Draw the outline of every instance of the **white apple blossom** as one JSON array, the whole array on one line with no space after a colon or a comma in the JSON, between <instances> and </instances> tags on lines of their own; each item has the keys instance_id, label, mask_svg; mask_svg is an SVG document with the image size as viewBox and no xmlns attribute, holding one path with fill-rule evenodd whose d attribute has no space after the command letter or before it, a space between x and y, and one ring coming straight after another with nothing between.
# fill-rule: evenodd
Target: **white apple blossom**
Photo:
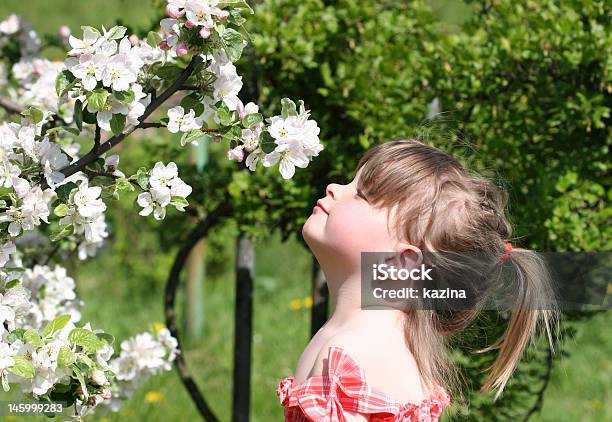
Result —
<instances>
[{"instance_id":1,"label":"white apple blossom","mask_svg":"<svg viewBox=\"0 0 612 422\"><path fill-rule=\"evenodd\" d=\"M40 163L44 168L44 175L48 185L52 188L54 188L56 184L62 182L66 177L59 171L69 165L68 158L57 144L51 142L46 138L35 144L35 154Z\"/></svg>"},{"instance_id":2,"label":"white apple blossom","mask_svg":"<svg viewBox=\"0 0 612 422\"><path fill-rule=\"evenodd\" d=\"M237 96L243 86L242 77L238 76L235 65L228 60L226 53L222 50L217 54L210 55L212 62L209 68L217 77L213 85L214 89L213 93L215 102L221 100L224 102L231 111L237 110L241 102Z\"/></svg>"},{"instance_id":3,"label":"white apple blossom","mask_svg":"<svg viewBox=\"0 0 612 422\"><path fill-rule=\"evenodd\" d=\"M105 75L106 66L109 59L103 54L93 54L88 52L80 55L77 62L71 61L67 61L67 68L75 77L80 79L85 90L92 91L96 88L97 83L103 79Z\"/></svg>"},{"instance_id":4,"label":"white apple blossom","mask_svg":"<svg viewBox=\"0 0 612 422\"><path fill-rule=\"evenodd\" d=\"M188 132L193 129L200 128L201 124L198 123L195 118L195 113L192 108L186 115L183 106L176 106L168 110L168 116L169 120L167 126L168 130L172 133L183 132Z\"/></svg>"},{"instance_id":5,"label":"white apple blossom","mask_svg":"<svg viewBox=\"0 0 612 422\"><path fill-rule=\"evenodd\" d=\"M263 160L263 159L266 155L264 151L259 147L258 147L254 150L247 156L245 164L246 164L250 171L255 171L258 163Z\"/></svg>"},{"instance_id":6,"label":"white apple blossom","mask_svg":"<svg viewBox=\"0 0 612 422\"><path fill-rule=\"evenodd\" d=\"M45 265L36 265L32 268L27 268L23 274L22 281L22 286L31 292L30 302L34 305L23 317L21 324L24 327L38 329L44 326L59 316L69 314L71 315L71 321L76 322L80 320L81 316L79 309L81 303L76 297L76 285L73 278L69 277L65 268L57 265L53 269Z\"/></svg>"},{"instance_id":7,"label":"white apple blossom","mask_svg":"<svg viewBox=\"0 0 612 422\"><path fill-rule=\"evenodd\" d=\"M137 204L144 208L138 214L142 216L149 216L152 212L156 220L164 220L166 211L165 208L170 202L171 196L169 190L166 188L159 189L155 188L151 188L150 191L141 193L137 196Z\"/></svg>"},{"instance_id":8,"label":"white apple blossom","mask_svg":"<svg viewBox=\"0 0 612 422\"><path fill-rule=\"evenodd\" d=\"M48 198L39 186L36 186L21 192L23 194L19 199L17 203L10 206L4 213L0 214L0 222L9 222L8 233L13 237L17 236L23 231L32 230L40 224L41 220L48 224L49 213Z\"/></svg>"},{"instance_id":9,"label":"white apple blossom","mask_svg":"<svg viewBox=\"0 0 612 422\"><path fill-rule=\"evenodd\" d=\"M21 27L20 19L16 14L12 14L0 23L0 32L4 34L9 35L16 33Z\"/></svg>"},{"instance_id":10,"label":"white apple blossom","mask_svg":"<svg viewBox=\"0 0 612 422\"><path fill-rule=\"evenodd\" d=\"M295 141L288 141L277 146L274 151L264 157L262 162L265 167L269 167L275 164L280 160L279 170L284 179L291 179L295 173L295 167L306 168L309 162L300 145Z\"/></svg>"},{"instance_id":11,"label":"white apple blossom","mask_svg":"<svg viewBox=\"0 0 612 422\"><path fill-rule=\"evenodd\" d=\"M17 165L10 163L7 159L0 161L0 186L7 188L11 187L13 184L13 179L21 174L21 169Z\"/></svg>"},{"instance_id":12,"label":"white apple blossom","mask_svg":"<svg viewBox=\"0 0 612 422\"><path fill-rule=\"evenodd\" d=\"M149 190L138 195L137 202L143 208L138 215L147 216L153 213L154 217L158 220L164 219L166 214L166 207L172 203L178 211L184 211L184 208L187 204L185 198L191 194L192 188L178 177L178 169L175 163L171 162L166 166L161 162L157 162L151 171L148 181L150 186Z\"/></svg>"},{"instance_id":13,"label":"white apple blossom","mask_svg":"<svg viewBox=\"0 0 612 422\"><path fill-rule=\"evenodd\" d=\"M228 150L226 155L228 160L235 160L241 163L244 158L244 145L240 145L236 147L229 150Z\"/></svg>"},{"instance_id":14,"label":"white apple blossom","mask_svg":"<svg viewBox=\"0 0 612 422\"><path fill-rule=\"evenodd\" d=\"M72 48L67 54L71 56L76 56L81 55L87 53L92 53L100 46L104 39L99 32L95 31L90 28L86 27L83 33L83 39L78 39L70 34L69 39L69 43Z\"/></svg>"},{"instance_id":15,"label":"white apple blossom","mask_svg":"<svg viewBox=\"0 0 612 422\"><path fill-rule=\"evenodd\" d=\"M101 193L101 188L98 186L90 187L83 183L79 187L78 191L74 194L74 204L76 205L77 211L82 217L91 217L95 215L98 215L106 209L106 205L104 203L99 197Z\"/></svg>"},{"instance_id":16,"label":"white apple blossom","mask_svg":"<svg viewBox=\"0 0 612 422\"><path fill-rule=\"evenodd\" d=\"M97 122L101 129L107 131L111 131L111 127L110 123L112 118L114 114L128 115L130 111L129 106L124 103L119 101L112 95L107 98L105 106L103 110L97 113L96 118L97 118ZM97 111L89 104L87 106L87 110L93 113L93 112Z\"/></svg>"},{"instance_id":17,"label":"white apple blossom","mask_svg":"<svg viewBox=\"0 0 612 422\"><path fill-rule=\"evenodd\" d=\"M261 132L262 130L260 125L252 129L242 129L242 141L244 145L244 149L248 152L251 152L255 150L259 144L260 140Z\"/></svg>"},{"instance_id":18,"label":"white apple blossom","mask_svg":"<svg viewBox=\"0 0 612 422\"><path fill-rule=\"evenodd\" d=\"M9 260L11 255L15 254L17 251L16 247L14 243L10 241L8 241L1 244L0 245L0 268L4 267L4 266Z\"/></svg>"}]
</instances>

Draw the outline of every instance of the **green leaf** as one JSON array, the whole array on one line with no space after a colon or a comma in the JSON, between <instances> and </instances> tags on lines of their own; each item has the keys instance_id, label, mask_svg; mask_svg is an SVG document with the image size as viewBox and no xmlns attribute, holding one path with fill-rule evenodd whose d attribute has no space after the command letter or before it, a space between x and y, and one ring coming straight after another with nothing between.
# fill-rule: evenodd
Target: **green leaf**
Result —
<instances>
[{"instance_id":1,"label":"green leaf","mask_svg":"<svg viewBox=\"0 0 612 422\"><path fill-rule=\"evenodd\" d=\"M125 34L127 30L127 28L122 26L115 26L108 31L105 37L109 40L121 39Z\"/></svg>"},{"instance_id":2,"label":"green leaf","mask_svg":"<svg viewBox=\"0 0 612 422\"><path fill-rule=\"evenodd\" d=\"M9 282L5 284L4 288L7 290L11 289L11 288L15 287L21 283L22 282L18 279L14 279L16 280L9 281ZM6 271L6 267L4 270Z\"/></svg>"},{"instance_id":3,"label":"green leaf","mask_svg":"<svg viewBox=\"0 0 612 422\"><path fill-rule=\"evenodd\" d=\"M10 388L6 374L3 373L0 377L1 377L3 390L6 392L10 391Z\"/></svg>"},{"instance_id":4,"label":"green leaf","mask_svg":"<svg viewBox=\"0 0 612 422\"><path fill-rule=\"evenodd\" d=\"M43 112L36 108L31 107L21 112L21 115L28 118L33 122L37 124L38 123L39 123L43 120L44 116Z\"/></svg>"},{"instance_id":5,"label":"green leaf","mask_svg":"<svg viewBox=\"0 0 612 422\"><path fill-rule=\"evenodd\" d=\"M86 355L82 353L78 353L76 356L78 361L80 361L90 368L94 368L95 367L95 363Z\"/></svg>"},{"instance_id":6,"label":"green leaf","mask_svg":"<svg viewBox=\"0 0 612 422\"><path fill-rule=\"evenodd\" d=\"M221 125L226 126L230 125L233 123L234 119L233 112L229 110L229 109L225 103L222 103L217 109L217 114L219 118Z\"/></svg>"},{"instance_id":7,"label":"green leaf","mask_svg":"<svg viewBox=\"0 0 612 422\"><path fill-rule=\"evenodd\" d=\"M288 98L283 98L281 101L282 110L281 111L281 115L283 119L285 119L290 116L298 116L297 112L296 105L293 101Z\"/></svg>"},{"instance_id":8,"label":"green leaf","mask_svg":"<svg viewBox=\"0 0 612 422\"><path fill-rule=\"evenodd\" d=\"M81 133L78 129L66 126L58 126L60 127L56 127L48 129L46 133L50 135L57 133L58 134L62 132L67 132L77 136Z\"/></svg>"},{"instance_id":9,"label":"green leaf","mask_svg":"<svg viewBox=\"0 0 612 422\"><path fill-rule=\"evenodd\" d=\"M56 242L64 238L73 234L74 232L74 226L72 225L60 225L58 229L54 230L52 230L49 236L49 238L52 242Z\"/></svg>"},{"instance_id":10,"label":"green leaf","mask_svg":"<svg viewBox=\"0 0 612 422\"><path fill-rule=\"evenodd\" d=\"M220 1L217 5L219 7L230 6L233 8L247 8L252 15L255 12L245 0L222 0L224 1Z\"/></svg>"},{"instance_id":11,"label":"green leaf","mask_svg":"<svg viewBox=\"0 0 612 422\"><path fill-rule=\"evenodd\" d=\"M111 345L114 343L115 339L116 338L112 335L107 333L101 332L103 333L96 333L97 337L102 341L108 343L106 344Z\"/></svg>"},{"instance_id":12,"label":"green leaf","mask_svg":"<svg viewBox=\"0 0 612 422\"><path fill-rule=\"evenodd\" d=\"M11 358L16 362L10 367L6 369L10 372L21 377L29 379L34 377L35 373L35 369L31 361L26 358L25 356L16 355Z\"/></svg>"},{"instance_id":13,"label":"green leaf","mask_svg":"<svg viewBox=\"0 0 612 422\"><path fill-rule=\"evenodd\" d=\"M72 190L78 188L78 185L74 182L68 182L58 187L57 187L56 191L59 201L65 203L69 202L70 194Z\"/></svg>"},{"instance_id":14,"label":"green leaf","mask_svg":"<svg viewBox=\"0 0 612 422\"><path fill-rule=\"evenodd\" d=\"M127 91L115 91L113 94L116 99L121 102L128 104L133 102L135 97L135 96L134 92L130 89Z\"/></svg>"},{"instance_id":15,"label":"green leaf","mask_svg":"<svg viewBox=\"0 0 612 422\"><path fill-rule=\"evenodd\" d=\"M54 214L59 217L62 217L66 216L69 210L69 208L67 204L63 203L54 208Z\"/></svg>"},{"instance_id":16,"label":"green leaf","mask_svg":"<svg viewBox=\"0 0 612 422\"><path fill-rule=\"evenodd\" d=\"M271 153L277 146L277 145L274 141L274 139L267 130L261 133L261 137L260 138L261 142L260 143L262 151L266 153L267 154Z\"/></svg>"},{"instance_id":17,"label":"green leaf","mask_svg":"<svg viewBox=\"0 0 612 422\"><path fill-rule=\"evenodd\" d=\"M22 328L17 328L11 332L7 337L7 342L12 343L17 340L23 341L23 337L25 333L26 330Z\"/></svg>"},{"instance_id":18,"label":"green leaf","mask_svg":"<svg viewBox=\"0 0 612 422\"><path fill-rule=\"evenodd\" d=\"M64 96L76 83L76 79L72 73L68 70L64 70L57 75L55 84L56 92L60 97Z\"/></svg>"},{"instance_id":19,"label":"green leaf","mask_svg":"<svg viewBox=\"0 0 612 422\"><path fill-rule=\"evenodd\" d=\"M125 127L126 121L126 116L122 114L113 114L110 123L112 133L116 135L121 133Z\"/></svg>"},{"instance_id":20,"label":"green leaf","mask_svg":"<svg viewBox=\"0 0 612 422\"><path fill-rule=\"evenodd\" d=\"M103 111L108 97L109 97L110 93L104 89L97 89L87 94L87 101L95 110L99 111Z\"/></svg>"},{"instance_id":21,"label":"green leaf","mask_svg":"<svg viewBox=\"0 0 612 422\"><path fill-rule=\"evenodd\" d=\"M83 105L81 101L82 100L76 100L74 108L74 120L79 132L82 131L83 113Z\"/></svg>"},{"instance_id":22,"label":"green leaf","mask_svg":"<svg viewBox=\"0 0 612 422\"><path fill-rule=\"evenodd\" d=\"M62 367L66 367L71 365L72 364L76 361L76 356L74 352L69 348L65 346L62 346L59 351L57 360L58 362L58 366Z\"/></svg>"},{"instance_id":23,"label":"green leaf","mask_svg":"<svg viewBox=\"0 0 612 422\"><path fill-rule=\"evenodd\" d=\"M158 33L154 31L150 31L147 36L147 42L151 47L155 47L159 46L159 45L162 40L162 38L159 33Z\"/></svg>"},{"instance_id":24,"label":"green leaf","mask_svg":"<svg viewBox=\"0 0 612 422\"><path fill-rule=\"evenodd\" d=\"M73 365L72 368L73 372L77 378L80 384L81 388L82 389L85 401L87 401L89 396L85 379L80 369L75 365Z\"/></svg>"},{"instance_id":25,"label":"green leaf","mask_svg":"<svg viewBox=\"0 0 612 422\"><path fill-rule=\"evenodd\" d=\"M242 121L244 127L246 128L250 128L262 122L263 122L263 118L262 114L258 113L250 113L252 114L245 115Z\"/></svg>"},{"instance_id":26,"label":"green leaf","mask_svg":"<svg viewBox=\"0 0 612 422\"><path fill-rule=\"evenodd\" d=\"M44 344L42 339L36 330L31 329L27 329L23 335L23 339L25 343L29 343L39 347L43 345Z\"/></svg>"},{"instance_id":27,"label":"green leaf","mask_svg":"<svg viewBox=\"0 0 612 422\"><path fill-rule=\"evenodd\" d=\"M89 124L96 124L97 122L97 118L95 113L90 113L87 109L83 109L82 112L82 121Z\"/></svg>"},{"instance_id":28,"label":"green leaf","mask_svg":"<svg viewBox=\"0 0 612 422\"><path fill-rule=\"evenodd\" d=\"M241 15L241 10L239 9L232 9L229 11L230 15L228 21L232 23L237 26L241 26L248 20Z\"/></svg>"},{"instance_id":29,"label":"green leaf","mask_svg":"<svg viewBox=\"0 0 612 422\"><path fill-rule=\"evenodd\" d=\"M180 105L185 109L192 109L196 106L195 105L201 102L199 94L195 92L192 93L186 96L181 100Z\"/></svg>"},{"instance_id":30,"label":"green leaf","mask_svg":"<svg viewBox=\"0 0 612 422\"><path fill-rule=\"evenodd\" d=\"M116 190L122 192L127 192L134 191L135 189L131 182L126 178L125 177L121 177L121 178L116 179L115 183L116 187Z\"/></svg>"},{"instance_id":31,"label":"green leaf","mask_svg":"<svg viewBox=\"0 0 612 422\"><path fill-rule=\"evenodd\" d=\"M161 66L154 70L154 74L158 76L162 79L171 80L176 78L182 73L183 69L176 65L172 64L166 64Z\"/></svg>"},{"instance_id":32,"label":"green leaf","mask_svg":"<svg viewBox=\"0 0 612 422\"><path fill-rule=\"evenodd\" d=\"M144 167L140 167L137 172L136 175L131 176L130 178L134 178L139 185L143 190L148 190L149 180L149 174L148 170Z\"/></svg>"},{"instance_id":33,"label":"green leaf","mask_svg":"<svg viewBox=\"0 0 612 422\"><path fill-rule=\"evenodd\" d=\"M231 28L226 28L223 32L221 37L224 49L227 54L228 59L232 62L237 61L241 56L244 47L242 34Z\"/></svg>"},{"instance_id":34,"label":"green leaf","mask_svg":"<svg viewBox=\"0 0 612 422\"><path fill-rule=\"evenodd\" d=\"M64 314L66 315L61 315L57 317L53 320L47 324L43 331L43 335L46 337L54 333L59 331L64 328L71 318L71 314Z\"/></svg>"},{"instance_id":35,"label":"green leaf","mask_svg":"<svg viewBox=\"0 0 612 422\"><path fill-rule=\"evenodd\" d=\"M199 129L192 129L192 130L186 133L181 137L180 144L183 146L188 143L191 143L198 144L202 137L203 139L204 137L204 133Z\"/></svg>"},{"instance_id":36,"label":"green leaf","mask_svg":"<svg viewBox=\"0 0 612 422\"><path fill-rule=\"evenodd\" d=\"M170 204L171 204L178 207L185 207L189 205L188 201L185 198L177 196L172 196Z\"/></svg>"},{"instance_id":37,"label":"green leaf","mask_svg":"<svg viewBox=\"0 0 612 422\"><path fill-rule=\"evenodd\" d=\"M83 348L86 353L94 353L98 349L104 345L97 336L91 331L87 330L83 328L74 328L68 336L68 340L70 344L77 345Z\"/></svg>"}]
</instances>

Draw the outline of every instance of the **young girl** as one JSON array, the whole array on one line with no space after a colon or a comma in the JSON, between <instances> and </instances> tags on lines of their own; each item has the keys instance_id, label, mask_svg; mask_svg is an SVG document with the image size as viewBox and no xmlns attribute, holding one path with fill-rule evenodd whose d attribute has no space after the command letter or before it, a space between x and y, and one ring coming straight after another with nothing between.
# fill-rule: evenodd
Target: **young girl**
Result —
<instances>
[{"instance_id":1,"label":"young girl","mask_svg":"<svg viewBox=\"0 0 612 422\"><path fill-rule=\"evenodd\" d=\"M552 322L550 311L538 311L534 305L546 291L547 280L541 261L534 252L514 248L507 240L511 235L511 228L504 214L506 197L490 182L469 174L454 158L439 150L414 140L401 140L378 145L367 152L359 162L354 179L347 185L329 184L325 198L319 200L301 233L322 267L327 282L333 309L332 316L312 339L300 357L295 374L282 380L277 390L287 421L437 421L450 402L449 391L454 391L456 376L446 348L447 340L467 328L477 315L474 311L437 312L428 310L363 309L361 305L361 251L394 251L409 257L420 256L423 251L479 251L491 258L482 261L482 271L505 262L515 266L520 291L505 334L491 348L500 348L482 392L494 390L497 396L502 392L542 316L548 331Z\"/></svg>"}]
</instances>

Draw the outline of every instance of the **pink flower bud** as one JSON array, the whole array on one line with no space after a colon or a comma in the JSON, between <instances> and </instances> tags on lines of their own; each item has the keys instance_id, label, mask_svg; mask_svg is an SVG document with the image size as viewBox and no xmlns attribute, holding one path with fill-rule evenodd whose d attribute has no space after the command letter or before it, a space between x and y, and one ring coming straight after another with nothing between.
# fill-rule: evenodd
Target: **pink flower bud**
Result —
<instances>
[{"instance_id":1,"label":"pink flower bud","mask_svg":"<svg viewBox=\"0 0 612 422\"><path fill-rule=\"evenodd\" d=\"M128 39L132 46L136 46L138 44L139 40L138 36L134 34L131 34Z\"/></svg>"},{"instance_id":2,"label":"pink flower bud","mask_svg":"<svg viewBox=\"0 0 612 422\"><path fill-rule=\"evenodd\" d=\"M180 43L177 48L176 52L178 56L183 56L187 55L189 51L187 46L183 43Z\"/></svg>"},{"instance_id":3,"label":"pink flower bud","mask_svg":"<svg viewBox=\"0 0 612 422\"><path fill-rule=\"evenodd\" d=\"M218 143L220 143L223 139L224 138L220 135L215 135L213 138L213 142Z\"/></svg>"},{"instance_id":4,"label":"pink flower bud","mask_svg":"<svg viewBox=\"0 0 612 422\"><path fill-rule=\"evenodd\" d=\"M241 163L244 158L244 153L243 151L244 145L241 145L227 151L227 159L230 160L235 160Z\"/></svg>"},{"instance_id":5,"label":"pink flower bud","mask_svg":"<svg viewBox=\"0 0 612 422\"><path fill-rule=\"evenodd\" d=\"M98 369L99 370L94 370L91 375L92 381L96 384L100 386L107 385L108 381L103 371Z\"/></svg>"},{"instance_id":6,"label":"pink flower bud","mask_svg":"<svg viewBox=\"0 0 612 422\"><path fill-rule=\"evenodd\" d=\"M179 8L175 6L169 5L166 8L166 12L168 16L172 18L177 19L185 14L185 10L179 10Z\"/></svg>"},{"instance_id":7,"label":"pink flower bud","mask_svg":"<svg viewBox=\"0 0 612 422\"><path fill-rule=\"evenodd\" d=\"M199 32L199 34L202 38L206 39L207 38L211 35L211 33L209 29L205 27L202 27Z\"/></svg>"},{"instance_id":8,"label":"pink flower bud","mask_svg":"<svg viewBox=\"0 0 612 422\"><path fill-rule=\"evenodd\" d=\"M185 22L185 26L190 29L194 26L194 23L192 21L188 20Z\"/></svg>"},{"instance_id":9,"label":"pink flower bud","mask_svg":"<svg viewBox=\"0 0 612 422\"><path fill-rule=\"evenodd\" d=\"M159 47L163 50L166 51L170 49L170 47L167 42L168 41L163 40L159 43Z\"/></svg>"},{"instance_id":10,"label":"pink flower bud","mask_svg":"<svg viewBox=\"0 0 612 422\"><path fill-rule=\"evenodd\" d=\"M64 25L60 27L58 31L58 35L63 38L67 38L71 35L71 31L69 27L65 25Z\"/></svg>"},{"instance_id":11,"label":"pink flower bud","mask_svg":"<svg viewBox=\"0 0 612 422\"><path fill-rule=\"evenodd\" d=\"M218 19L222 21L226 20L228 18L229 14L230 13L224 10L220 10L219 14L218 15Z\"/></svg>"},{"instance_id":12,"label":"pink flower bud","mask_svg":"<svg viewBox=\"0 0 612 422\"><path fill-rule=\"evenodd\" d=\"M237 109L241 122L246 114L245 113L244 105L240 99L238 99L237 108Z\"/></svg>"},{"instance_id":13,"label":"pink flower bud","mask_svg":"<svg viewBox=\"0 0 612 422\"><path fill-rule=\"evenodd\" d=\"M112 392L108 389L104 389L101 394L101 397L106 400L110 399L112 396Z\"/></svg>"}]
</instances>

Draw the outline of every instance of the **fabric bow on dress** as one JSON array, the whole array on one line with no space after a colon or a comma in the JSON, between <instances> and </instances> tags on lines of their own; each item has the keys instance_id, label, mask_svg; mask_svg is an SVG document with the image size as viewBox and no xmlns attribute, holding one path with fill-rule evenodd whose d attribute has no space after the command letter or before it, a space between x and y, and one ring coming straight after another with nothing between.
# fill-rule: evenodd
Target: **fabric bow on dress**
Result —
<instances>
[{"instance_id":1,"label":"fabric bow on dress","mask_svg":"<svg viewBox=\"0 0 612 422\"><path fill-rule=\"evenodd\" d=\"M295 385L293 376L287 377L280 382L276 392L279 398L281 405L285 407L285 422L303 422L307 421L324 422L346 422L346 412L370 415L371 422L437 422L442 411L449 403L449 398L445 390L440 387L436 389L430 397L417 404L408 403L403 404L392 399L384 393L369 386L366 381L362 367L341 348L329 346L326 371L323 375L310 377L299 385Z\"/></svg>"}]
</instances>

